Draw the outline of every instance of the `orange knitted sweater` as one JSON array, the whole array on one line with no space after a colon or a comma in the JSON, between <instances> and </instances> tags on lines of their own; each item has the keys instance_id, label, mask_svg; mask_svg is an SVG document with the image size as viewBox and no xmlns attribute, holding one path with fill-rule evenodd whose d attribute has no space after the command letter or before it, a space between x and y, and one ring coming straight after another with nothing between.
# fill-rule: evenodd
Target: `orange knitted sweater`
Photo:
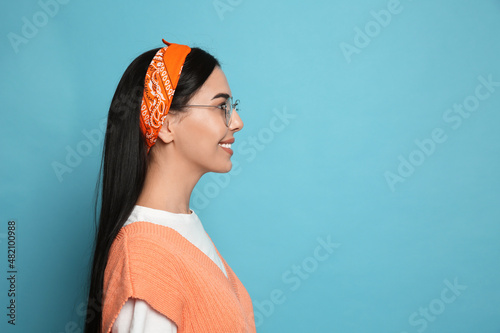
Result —
<instances>
[{"instance_id":1,"label":"orange knitted sweater","mask_svg":"<svg viewBox=\"0 0 500 333\"><path fill-rule=\"evenodd\" d=\"M104 277L103 294L103 311L102 332L110 332L123 304L131 297L144 300L153 308L177 324L178 333L189 332L226 332L231 333L256 331L251 299L243 285L216 249L224 264L228 278L211 259L177 232L171 228L147 222L135 222L121 229L111 247Z\"/></svg>"}]
</instances>

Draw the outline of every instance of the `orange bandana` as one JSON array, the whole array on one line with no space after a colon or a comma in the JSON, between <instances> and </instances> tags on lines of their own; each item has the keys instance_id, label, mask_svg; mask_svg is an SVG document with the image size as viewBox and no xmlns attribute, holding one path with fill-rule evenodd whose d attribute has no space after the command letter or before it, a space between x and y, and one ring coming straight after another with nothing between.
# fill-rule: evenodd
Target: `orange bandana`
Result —
<instances>
[{"instance_id":1,"label":"orange bandana","mask_svg":"<svg viewBox=\"0 0 500 333\"><path fill-rule=\"evenodd\" d=\"M141 108L140 124L141 130L146 139L147 150L148 154L150 149L155 143L159 132L170 107L186 56L190 53L191 49L189 46L170 43L162 40L167 46L159 50L154 57L148 68L145 79L143 96Z\"/></svg>"}]
</instances>

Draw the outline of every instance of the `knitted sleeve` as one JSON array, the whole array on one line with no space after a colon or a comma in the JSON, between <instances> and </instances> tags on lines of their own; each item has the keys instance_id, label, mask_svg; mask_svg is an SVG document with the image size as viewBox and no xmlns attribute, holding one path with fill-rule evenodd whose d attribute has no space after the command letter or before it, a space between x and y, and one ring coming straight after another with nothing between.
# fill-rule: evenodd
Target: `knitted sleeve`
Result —
<instances>
[{"instance_id":1,"label":"knitted sleeve","mask_svg":"<svg viewBox=\"0 0 500 333\"><path fill-rule=\"evenodd\" d=\"M175 268L179 265L178 255L166 250L159 241L147 234L135 234L133 238L128 235L127 228L122 228L111 247L105 273L103 289L103 315L102 332L110 332L114 322L118 316L120 310L129 298L134 298L146 301L152 308L168 317L176 324L182 322L182 306L185 302L183 292L183 282ZM158 265L162 265L164 269L158 269ZM160 293L158 286L162 287Z\"/></svg>"}]
</instances>

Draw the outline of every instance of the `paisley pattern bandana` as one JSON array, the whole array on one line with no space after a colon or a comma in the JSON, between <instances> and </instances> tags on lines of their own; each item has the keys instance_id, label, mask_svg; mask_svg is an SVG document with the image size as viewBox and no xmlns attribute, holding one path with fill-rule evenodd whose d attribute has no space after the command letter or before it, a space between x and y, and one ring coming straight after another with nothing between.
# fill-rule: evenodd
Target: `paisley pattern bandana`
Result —
<instances>
[{"instance_id":1,"label":"paisley pattern bandana","mask_svg":"<svg viewBox=\"0 0 500 333\"><path fill-rule=\"evenodd\" d=\"M171 43L162 40L167 45L157 52L148 68L145 79L143 97L141 106L140 121L141 130L145 137L147 146L147 153L155 143L162 125L170 107L173 97L186 57L192 49L189 46Z\"/></svg>"}]
</instances>

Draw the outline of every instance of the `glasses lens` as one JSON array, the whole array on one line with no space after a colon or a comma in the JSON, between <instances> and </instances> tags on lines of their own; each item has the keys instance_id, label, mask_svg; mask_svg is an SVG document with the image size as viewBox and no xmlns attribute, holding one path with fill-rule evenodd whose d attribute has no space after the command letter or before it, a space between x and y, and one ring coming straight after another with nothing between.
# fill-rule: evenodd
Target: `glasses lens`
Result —
<instances>
[{"instance_id":1,"label":"glasses lens","mask_svg":"<svg viewBox=\"0 0 500 333\"><path fill-rule=\"evenodd\" d=\"M231 118L232 112L232 97L231 97L227 99L225 104L226 114L225 112L226 118L226 125L229 126Z\"/></svg>"},{"instance_id":2,"label":"glasses lens","mask_svg":"<svg viewBox=\"0 0 500 333\"><path fill-rule=\"evenodd\" d=\"M238 113L239 111L239 100L236 100L233 104L233 98L231 97L227 99L225 104L226 112L226 124L228 127L230 123L232 118L232 114L235 109Z\"/></svg>"}]
</instances>

